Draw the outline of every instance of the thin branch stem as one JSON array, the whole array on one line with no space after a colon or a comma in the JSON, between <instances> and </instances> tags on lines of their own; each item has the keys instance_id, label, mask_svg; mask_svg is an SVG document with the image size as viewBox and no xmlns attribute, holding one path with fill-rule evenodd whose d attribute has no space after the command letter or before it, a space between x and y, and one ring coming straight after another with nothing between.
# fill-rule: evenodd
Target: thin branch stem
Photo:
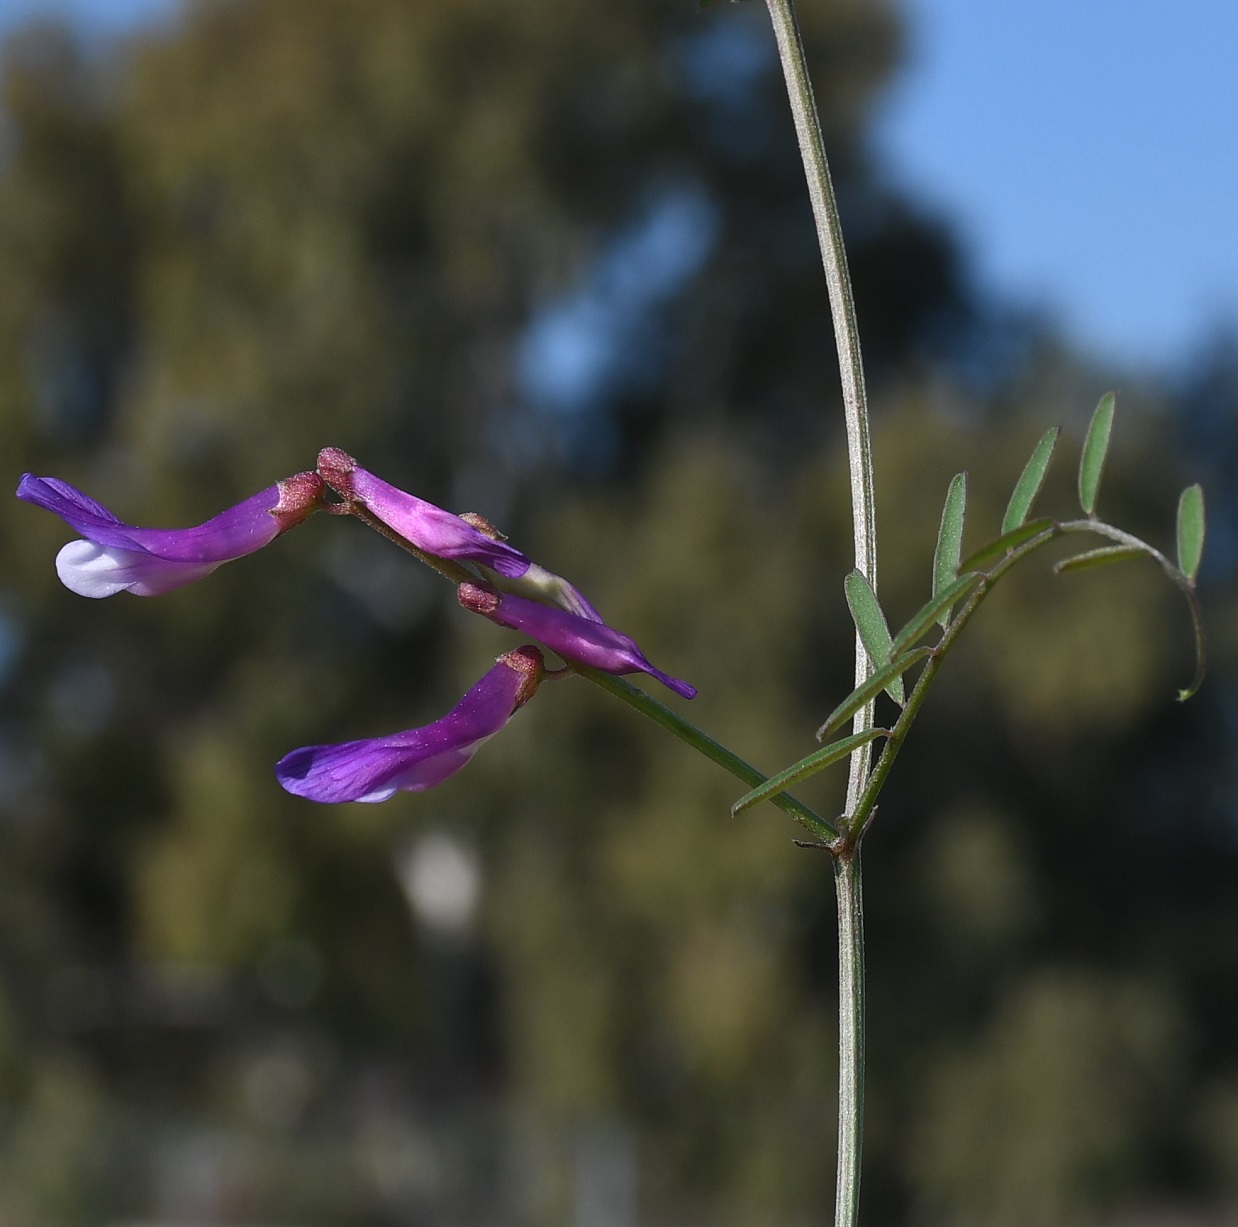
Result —
<instances>
[{"instance_id":1,"label":"thin branch stem","mask_svg":"<svg viewBox=\"0 0 1238 1227\"><path fill-rule=\"evenodd\" d=\"M426 553L375 516L359 502L355 502L332 514L350 514L456 585L465 582L476 582L479 578L475 571L451 560Z\"/></svg>"},{"instance_id":2,"label":"thin branch stem","mask_svg":"<svg viewBox=\"0 0 1238 1227\"><path fill-rule=\"evenodd\" d=\"M674 734L752 788L764 783L768 777L724 746L645 692L620 678L576 663L572 669L596 685L614 695ZM827 841L835 840L841 835L837 827L789 794L781 793L770 800L820 839Z\"/></svg>"},{"instance_id":3,"label":"thin branch stem","mask_svg":"<svg viewBox=\"0 0 1238 1227\"><path fill-rule=\"evenodd\" d=\"M876 590L877 583L875 506L872 453L860 340L838 209L825 152L821 127L792 0L767 0L801 153L830 300L839 363L848 446L856 567ZM863 745L851 757L846 813L850 816L864 786L870 761L870 745ZM855 676L857 687L867 678L870 668L867 655L857 635ZM858 734L874 726L872 704L857 712L852 729Z\"/></svg>"},{"instance_id":4,"label":"thin branch stem","mask_svg":"<svg viewBox=\"0 0 1238 1227\"><path fill-rule=\"evenodd\" d=\"M1203 683L1206 664L1206 650L1201 607L1193 580L1179 569L1166 555L1135 536L1115 527L1092 518L1085 520L1063 522L1058 526L1062 533L1089 532L1104 536L1120 544L1139 549L1147 553L1161 568L1182 593L1187 602L1192 624L1196 665L1194 675L1189 685L1178 693L1179 700L1183 701L1195 694Z\"/></svg>"}]
</instances>

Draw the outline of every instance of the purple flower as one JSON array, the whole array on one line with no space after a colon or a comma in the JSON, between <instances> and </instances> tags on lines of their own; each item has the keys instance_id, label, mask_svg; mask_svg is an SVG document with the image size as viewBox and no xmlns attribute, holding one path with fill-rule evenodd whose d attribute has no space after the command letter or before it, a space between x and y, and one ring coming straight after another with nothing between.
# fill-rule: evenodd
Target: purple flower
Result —
<instances>
[{"instance_id":1,"label":"purple flower","mask_svg":"<svg viewBox=\"0 0 1238 1227\"><path fill-rule=\"evenodd\" d=\"M316 473L303 472L281 481L198 526L179 530L146 529L125 525L101 505L64 481L25 474L20 481L16 496L58 515L83 537L62 547L55 562L59 577L68 589L86 597L101 598L126 590L140 596L158 595L205 577L223 563L255 551L305 519L319 506L323 483Z\"/></svg>"},{"instance_id":2,"label":"purple flower","mask_svg":"<svg viewBox=\"0 0 1238 1227\"><path fill-rule=\"evenodd\" d=\"M358 465L352 457L338 448L324 448L318 456L318 473L341 498L343 510L355 513L360 508L427 556L480 566L497 587L559 606L591 621L602 622L600 614L572 584L537 564L511 546L490 523L475 513L456 515L393 486Z\"/></svg>"},{"instance_id":3,"label":"purple flower","mask_svg":"<svg viewBox=\"0 0 1238 1227\"><path fill-rule=\"evenodd\" d=\"M490 537L465 519L390 485L356 464L353 458L338 448L324 448L318 456L318 472L326 483L339 494L347 511L358 505L424 554L437 558L483 564L505 577L518 578L528 571L531 561L504 541Z\"/></svg>"},{"instance_id":4,"label":"purple flower","mask_svg":"<svg viewBox=\"0 0 1238 1227\"><path fill-rule=\"evenodd\" d=\"M611 674L647 673L685 699L692 699L697 692L690 684L670 676L653 667L632 639L605 624L511 594L500 594L465 582L458 587L458 599L464 607L506 627L526 633L554 651L566 661L583 664Z\"/></svg>"},{"instance_id":5,"label":"purple flower","mask_svg":"<svg viewBox=\"0 0 1238 1227\"><path fill-rule=\"evenodd\" d=\"M289 792L322 803L353 801L372 802L386 800L400 790L421 791L434 787L461 769L481 745L502 728L536 690L544 674L543 657L538 649L528 645L506 654L479 680L450 712L430 725L388 737L296 749L282 759L274 768L280 784Z\"/></svg>"}]
</instances>

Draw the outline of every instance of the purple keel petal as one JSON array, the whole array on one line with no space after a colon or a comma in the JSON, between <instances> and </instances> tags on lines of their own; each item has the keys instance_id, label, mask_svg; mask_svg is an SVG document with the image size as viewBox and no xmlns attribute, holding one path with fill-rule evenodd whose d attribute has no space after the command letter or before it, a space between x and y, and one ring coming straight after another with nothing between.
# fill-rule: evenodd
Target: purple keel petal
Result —
<instances>
[{"instance_id":1,"label":"purple keel petal","mask_svg":"<svg viewBox=\"0 0 1238 1227\"><path fill-rule=\"evenodd\" d=\"M468 583L459 585L458 598L463 606L502 625L530 635L568 661L582 664L616 675L645 672L685 699L691 699L697 694L694 687L655 668L631 638L605 624L510 594L498 594Z\"/></svg>"},{"instance_id":2,"label":"purple keel petal","mask_svg":"<svg viewBox=\"0 0 1238 1227\"><path fill-rule=\"evenodd\" d=\"M344 499L346 505L357 504L423 553L437 558L474 562L490 567L501 575L514 578L523 575L531 565L526 557L503 541L492 538L456 515L392 486L356 464L353 458L339 448L325 448L319 454L318 470L323 479Z\"/></svg>"},{"instance_id":3,"label":"purple keel petal","mask_svg":"<svg viewBox=\"0 0 1238 1227\"><path fill-rule=\"evenodd\" d=\"M439 784L462 768L481 745L497 732L535 692L544 671L541 653L535 647L523 647L505 655L478 681L449 713L427 726L388 737L296 749L284 757L274 768L280 784L289 792L318 802L333 803L348 801L373 802L385 800L398 791L422 791Z\"/></svg>"}]
</instances>

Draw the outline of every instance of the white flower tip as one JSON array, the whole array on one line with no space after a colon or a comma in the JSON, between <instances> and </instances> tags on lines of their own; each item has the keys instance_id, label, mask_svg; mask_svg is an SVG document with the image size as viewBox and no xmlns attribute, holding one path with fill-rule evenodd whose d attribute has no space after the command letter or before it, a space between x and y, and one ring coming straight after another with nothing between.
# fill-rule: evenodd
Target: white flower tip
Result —
<instances>
[{"instance_id":1,"label":"white flower tip","mask_svg":"<svg viewBox=\"0 0 1238 1227\"><path fill-rule=\"evenodd\" d=\"M88 540L80 539L67 543L56 556L56 569L61 582L74 593L91 598L104 598L126 590L137 596L156 596L186 585L214 571L221 563L186 563L169 561L147 553L100 545Z\"/></svg>"},{"instance_id":2,"label":"white flower tip","mask_svg":"<svg viewBox=\"0 0 1238 1227\"><path fill-rule=\"evenodd\" d=\"M130 552L106 548L84 539L70 541L58 552L55 563L58 576L65 587L79 595L90 598L108 597L131 587L134 579L126 575L126 563L133 557Z\"/></svg>"},{"instance_id":3,"label":"white flower tip","mask_svg":"<svg viewBox=\"0 0 1238 1227\"><path fill-rule=\"evenodd\" d=\"M359 803L376 803L384 801L395 795L398 789L395 785L386 785L378 788L362 796L355 798L355 801Z\"/></svg>"}]
</instances>

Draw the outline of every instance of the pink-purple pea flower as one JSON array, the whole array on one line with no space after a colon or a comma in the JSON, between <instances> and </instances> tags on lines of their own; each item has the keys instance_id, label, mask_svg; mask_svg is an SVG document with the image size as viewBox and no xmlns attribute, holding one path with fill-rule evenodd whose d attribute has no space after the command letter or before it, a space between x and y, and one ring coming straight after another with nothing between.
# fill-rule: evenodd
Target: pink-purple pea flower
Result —
<instances>
[{"instance_id":1,"label":"pink-purple pea flower","mask_svg":"<svg viewBox=\"0 0 1238 1227\"><path fill-rule=\"evenodd\" d=\"M176 531L127 526L101 505L64 481L25 474L16 496L55 513L82 536L60 549L55 566L64 585L86 597L105 597L124 590L144 597L170 591L203 577L224 563L255 551L320 508L353 514L405 542L455 580L461 605L503 626L524 631L567 661L614 674L645 672L688 700L695 696L695 688L654 668L631 638L605 624L597 610L567 581L528 560L479 515L457 516L392 486L368 472L338 448L321 451L316 472L299 473L273 485L201 525ZM301 748L285 756L276 767L277 779L288 792L320 802L381 801L400 791L423 791L449 778L530 699L547 673L540 649L526 645L503 656L448 714L429 725L389 737ZM337 504L324 500L327 486L340 498Z\"/></svg>"},{"instance_id":2,"label":"pink-purple pea flower","mask_svg":"<svg viewBox=\"0 0 1238 1227\"><path fill-rule=\"evenodd\" d=\"M391 485L356 464L353 458L339 448L324 448L318 456L318 471L323 480L341 497L343 510L363 509L421 552L434 558L482 564L507 577L517 578L529 570L530 560L503 541L490 537L462 518Z\"/></svg>"},{"instance_id":3,"label":"pink-purple pea flower","mask_svg":"<svg viewBox=\"0 0 1238 1227\"><path fill-rule=\"evenodd\" d=\"M467 693L451 711L430 725L387 737L300 748L285 756L274 768L280 784L289 792L321 803L384 801L400 790L419 792L437 785L461 769L481 745L501 729L536 691L545 671L540 650L527 645L504 655Z\"/></svg>"},{"instance_id":4,"label":"pink-purple pea flower","mask_svg":"<svg viewBox=\"0 0 1238 1227\"><path fill-rule=\"evenodd\" d=\"M631 638L601 622L592 621L560 609L506 593L501 594L465 582L458 587L458 598L462 606L501 625L528 634L569 662L586 665L611 674L647 673L685 699L691 699L697 694L694 687L655 668Z\"/></svg>"},{"instance_id":5,"label":"pink-purple pea flower","mask_svg":"<svg viewBox=\"0 0 1238 1227\"><path fill-rule=\"evenodd\" d=\"M162 594L202 578L222 564L260 549L286 530L303 521L319 506L324 484L316 473L304 472L278 482L199 526L177 530L147 529L126 525L99 503L63 481L26 474L20 480L16 497L57 514L82 536L61 548L56 560L57 572L64 585L79 595L100 599L124 590L143 597Z\"/></svg>"},{"instance_id":6,"label":"pink-purple pea flower","mask_svg":"<svg viewBox=\"0 0 1238 1227\"><path fill-rule=\"evenodd\" d=\"M602 622L600 614L571 583L539 566L509 544L487 521L475 514L459 516L393 486L358 465L352 456L338 448L323 448L318 457L318 473L340 497L339 511L371 516L423 554L436 559L475 565L500 588L551 603L593 621Z\"/></svg>"}]
</instances>

